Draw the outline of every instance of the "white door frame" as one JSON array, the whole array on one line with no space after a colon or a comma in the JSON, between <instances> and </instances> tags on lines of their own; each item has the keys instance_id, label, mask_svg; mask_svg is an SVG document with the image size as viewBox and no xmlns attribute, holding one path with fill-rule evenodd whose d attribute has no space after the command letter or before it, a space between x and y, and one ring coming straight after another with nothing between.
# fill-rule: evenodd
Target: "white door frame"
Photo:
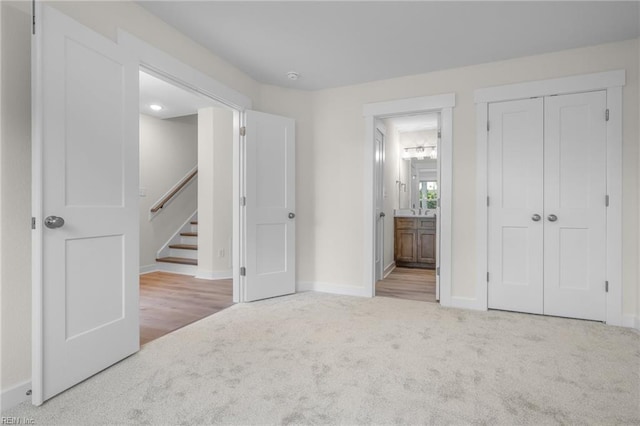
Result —
<instances>
[{"instance_id":1,"label":"white door frame","mask_svg":"<svg viewBox=\"0 0 640 426\"><path fill-rule=\"evenodd\" d=\"M375 238L376 230L375 226L374 167L376 118L403 115L440 112L441 120L441 136L438 152L440 157L441 173L439 185L440 196L440 218L439 216L441 238L439 266L440 264L440 303L444 306L451 306L451 242L452 194L453 110L455 106L455 93L372 103L368 103L363 106L363 114L365 121L364 167L364 252L363 256L365 294L371 297L375 296Z\"/></svg>"},{"instance_id":2,"label":"white door frame","mask_svg":"<svg viewBox=\"0 0 640 426\"><path fill-rule=\"evenodd\" d=\"M546 96L603 90L607 91L607 108L609 112L609 120L607 124L607 193L609 197L606 226L607 237L606 252L606 274L610 289L606 294L607 313L605 323L613 325L622 325L622 88L625 84L626 75L624 70L612 71L478 89L474 92L476 107L476 139L477 143L476 160L476 218L477 258L476 295L473 308L487 311L488 235L488 218L487 197L488 193L487 174L488 154L487 145L488 139L487 124L489 103Z\"/></svg>"},{"instance_id":3,"label":"white door frame","mask_svg":"<svg viewBox=\"0 0 640 426\"><path fill-rule=\"evenodd\" d=\"M234 129L233 150L233 200L240 200L240 196L244 170L242 166L245 154L241 152L240 135L240 127L244 125L244 111L252 107L251 99L207 75L185 64L168 54L141 40L122 29L118 29L117 39L119 44L134 53L139 59L140 66L146 71L178 86L208 97L220 103L233 111L233 125ZM240 268L243 252L241 210L239 201L233 203L232 261L233 265L233 303L243 302L241 287L245 284L240 275Z\"/></svg>"}]
</instances>

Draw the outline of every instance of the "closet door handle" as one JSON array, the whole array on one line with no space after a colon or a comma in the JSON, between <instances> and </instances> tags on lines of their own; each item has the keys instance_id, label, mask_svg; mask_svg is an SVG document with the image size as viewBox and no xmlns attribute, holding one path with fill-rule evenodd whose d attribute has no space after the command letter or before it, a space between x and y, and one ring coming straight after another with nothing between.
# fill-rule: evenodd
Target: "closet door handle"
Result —
<instances>
[{"instance_id":1,"label":"closet door handle","mask_svg":"<svg viewBox=\"0 0 640 426\"><path fill-rule=\"evenodd\" d=\"M557 221L558 217L556 215L552 214L551 214L547 217L548 221L553 222Z\"/></svg>"},{"instance_id":2,"label":"closet door handle","mask_svg":"<svg viewBox=\"0 0 640 426\"><path fill-rule=\"evenodd\" d=\"M532 215L531 219L535 222L537 222L541 220L541 216L539 214L536 214Z\"/></svg>"}]
</instances>

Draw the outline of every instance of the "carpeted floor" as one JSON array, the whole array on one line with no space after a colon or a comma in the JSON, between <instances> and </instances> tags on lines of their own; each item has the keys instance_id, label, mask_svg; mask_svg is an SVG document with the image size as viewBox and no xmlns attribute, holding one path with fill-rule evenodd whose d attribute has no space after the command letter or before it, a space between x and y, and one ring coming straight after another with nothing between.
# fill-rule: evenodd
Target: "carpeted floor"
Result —
<instances>
[{"instance_id":1,"label":"carpeted floor","mask_svg":"<svg viewBox=\"0 0 640 426\"><path fill-rule=\"evenodd\" d=\"M387 298L366 299L309 292L250 304L236 305L146 345L139 353L36 408L26 403L7 411L3 415L33 418L36 424L236 424L498 424L503 425L526 424L640 424L640 336L636 331L590 322L502 312L476 312L442 308L436 304Z\"/></svg>"}]
</instances>

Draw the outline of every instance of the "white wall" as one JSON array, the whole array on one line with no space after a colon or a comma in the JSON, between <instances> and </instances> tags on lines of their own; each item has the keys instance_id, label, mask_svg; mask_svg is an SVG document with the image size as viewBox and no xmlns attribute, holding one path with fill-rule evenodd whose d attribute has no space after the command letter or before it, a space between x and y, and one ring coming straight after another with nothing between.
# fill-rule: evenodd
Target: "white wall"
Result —
<instances>
[{"instance_id":1,"label":"white wall","mask_svg":"<svg viewBox=\"0 0 640 426\"><path fill-rule=\"evenodd\" d=\"M155 265L156 253L197 209L198 177L188 185L157 214L150 220L150 208L198 164L198 120L197 115L166 119L161 119L140 113L140 187L146 191L146 197L140 197L140 262L141 270L148 271Z\"/></svg>"},{"instance_id":2,"label":"white wall","mask_svg":"<svg viewBox=\"0 0 640 426\"><path fill-rule=\"evenodd\" d=\"M198 278L211 279L232 278L231 256L232 252L231 248L233 225L232 215L233 143L233 113L228 109L212 107L198 110L198 162L199 166L198 199L199 206L198 217Z\"/></svg>"},{"instance_id":3,"label":"white wall","mask_svg":"<svg viewBox=\"0 0 640 426\"><path fill-rule=\"evenodd\" d=\"M624 164L623 273L624 313L636 313L638 280L636 264L638 259L638 188L637 184L638 150L638 40L621 42L473 66L314 92L313 97L314 121L312 166L303 169L300 182L316 182L316 191L312 193L315 215L323 219L312 224L315 241L314 272L301 268L300 275L350 289L353 294L359 294L364 287L363 246L363 197L358 195L364 186L363 177L364 127L361 107L366 103L455 92L456 106L453 113L452 296L473 298L475 282L475 109L472 95L477 88L617 69L627 69L627 84L624 89ZM335 188L350 188L339 192Z\"/></svg>"},{"instance_id":4,"label":"white wall","mask_svg":"<svg viewBox=\"0 0 640 426\"><path fill-rule=\"evenodd\" d=\"M0 251L2 255L0 263L1 267L2 336L1 347L2 353L1 384L2 390L30 379L31 345L31 222L31 161L30 84L30 39L29 16L6 2L2 2L2 20L1 24L2 40L1 50L2 88L2 115L0 180L2 235Z\"/></svg>"}]
</instances>

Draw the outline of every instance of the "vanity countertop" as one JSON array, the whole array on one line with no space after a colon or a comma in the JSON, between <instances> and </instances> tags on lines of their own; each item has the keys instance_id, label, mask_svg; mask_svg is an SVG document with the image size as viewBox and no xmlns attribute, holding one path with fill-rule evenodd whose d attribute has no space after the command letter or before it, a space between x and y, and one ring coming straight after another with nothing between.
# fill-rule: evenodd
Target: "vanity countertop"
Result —
<instances>
[{"instance_id":1,"label":"vanity countertop","mask_svg":"<svg viewBox=\"0 0 640 426\"><path fill-rule=\"evenodd\" d=\"M436 218L435 210L430 210L424 211L419 214L419 209L414 209L415 213L410 210L412 209L399 209L394 211L394 217L422 218Z\"/></svg>"}]
</instances>

